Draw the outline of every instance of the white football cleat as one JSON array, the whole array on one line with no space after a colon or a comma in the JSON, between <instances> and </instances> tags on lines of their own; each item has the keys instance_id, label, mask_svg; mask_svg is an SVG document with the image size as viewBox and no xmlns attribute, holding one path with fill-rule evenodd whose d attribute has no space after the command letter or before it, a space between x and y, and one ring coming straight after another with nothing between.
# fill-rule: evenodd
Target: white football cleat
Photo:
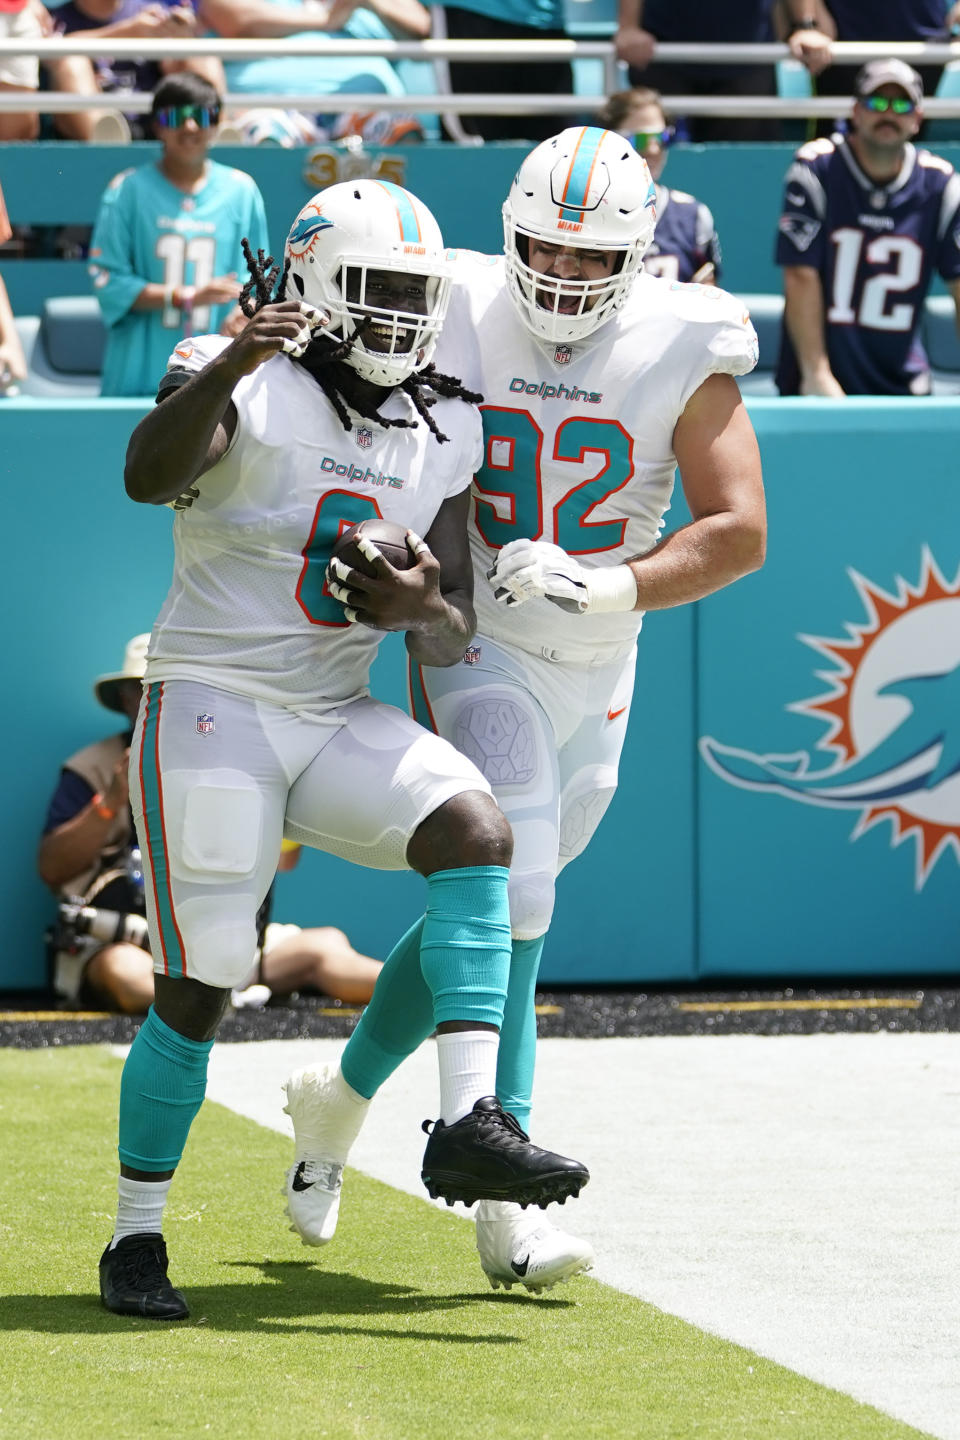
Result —
<instances>
[{"instance_id":1,"label":"white football cleat","mask_svg":"<svg viewBox=\"0 0 960 1440\"><path fill-rule=\"evenodd\" d=\"M338 1063L296 1071L282 1086L288 1099L283 1111L290 1115L294 1127L295 1159L287 1173L284 1188L291 1227L305 1245L318 1246L328 1243L334 1236L338 1218L343 1169L350 1149L361 1128L370 1102L355 1091L344 1081Z\"/></svg>"},{"instance_id":2,"label":"white football cleat","mask_svg":"<svg viewBox=\"0 0 960 1440\"><path fill-rule=\"evenodd\" d=\"M520 1284L534 1294L592 1268L595 1253L588 1243L567 1234L549 1223L539 1214L531 1214L514 1203L495 1201L479 1201L476 1212L476 1236L481 1265L493 1288L511 1289L514 1284Z\"/></svg>"}]
</instances>

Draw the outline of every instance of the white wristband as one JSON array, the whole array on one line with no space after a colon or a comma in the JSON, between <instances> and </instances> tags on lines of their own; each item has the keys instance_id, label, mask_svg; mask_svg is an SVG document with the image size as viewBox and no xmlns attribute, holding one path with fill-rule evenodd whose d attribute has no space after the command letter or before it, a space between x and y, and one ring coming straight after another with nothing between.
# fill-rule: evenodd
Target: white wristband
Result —
<instances>
[{"instance_id":1,"label":"white wristband","mask_svg":"<svg viewBox=\"0 0 960 1440\"><path fill-rule=\"evenodd\" d=\"M635 610L638 596L636 578L630 566L626 564L585 571L587 598L585 613L605 613Z\"/></svg>"}]
</instances>

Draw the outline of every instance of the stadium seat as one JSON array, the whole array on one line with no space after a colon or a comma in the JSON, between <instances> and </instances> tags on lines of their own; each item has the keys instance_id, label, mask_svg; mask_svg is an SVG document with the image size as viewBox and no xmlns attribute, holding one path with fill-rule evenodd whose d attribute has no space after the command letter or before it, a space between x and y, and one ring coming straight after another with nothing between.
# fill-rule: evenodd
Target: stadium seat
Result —
<instances>
[{"instance_id":1,"label":"stadium seat","mask_svg":"<svg viewBox=\"0 0 960 1440\"><path fill-rule=\"evenodd\" d=\"M17 326L27 359L28 377L19 389L23 395L45 397L83 398L99 395L105 339L105 330L98 302L94 296L53 297L45 301L41 316L17 316Z\"/></svg>"},{"instance_id":2,"label":"stadium seat","mask_svg":"<svg viewBox=\"0 0 960 1440\"><path fill-rule=\"evenodd\" d=\"M960 341L956 328L956 310L952 296L934 296L926 298L922 330L923 343L927 351L933 373L935 394L957 394L960 390Z\"/></svg>"}]
</instances>

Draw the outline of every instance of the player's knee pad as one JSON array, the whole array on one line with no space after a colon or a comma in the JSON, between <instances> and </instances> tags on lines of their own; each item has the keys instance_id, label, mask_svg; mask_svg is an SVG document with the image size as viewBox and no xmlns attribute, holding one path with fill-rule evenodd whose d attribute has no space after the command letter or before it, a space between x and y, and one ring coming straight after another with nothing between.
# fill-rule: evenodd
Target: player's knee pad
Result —
<instances>
[{"instance_id":1,"label":"player's knee pad","mask_svg":"<svg viewBox=\"0 0 960 1440\"><path fill-rule=\"evenodd\" d=\"M559 841L559 865L561 869L583 852L599 825L616 791L616 785L604 788L591 789L568 799L564 799Z\"/></svg>"},{"instance_id":2,"label":"player's knee pad","mask_svg":"<svg viewBox=\"0 0 960 1440\"><path fill-rule=\"evenodd\" d=\"M176 916L185 951L185 974L210 986L226 989L239 987L248 978L256 960L257 940L255 895L251 892L191 896L177 904Z\"/></svg>"},{"instance_id":3,"label":"player's knee pad","mask_svg":"<svg viewBox=\"0 0 960 1440\"><path fill-rule=\"evenodd\" d=\"M492 695L486 698L481 696L463 705L457 712L451 738L457 749L472 760L491 784L529 784L537 774L538 761L535 729L530 718L518 704L510 698Z\"/></svg>"},{"instance_id":4,"label":"player's knee pad","mask_svg":"<svg viewBox=\"0 0 960 1440\"><path fill-rule=\"evenodd\" d=\"M512 937L519 940L533 940L545 934L550 927L555 901L555 885L553 877L544 871L520 872L511 871L508 886Z\"/></svg>"}]
</instances>

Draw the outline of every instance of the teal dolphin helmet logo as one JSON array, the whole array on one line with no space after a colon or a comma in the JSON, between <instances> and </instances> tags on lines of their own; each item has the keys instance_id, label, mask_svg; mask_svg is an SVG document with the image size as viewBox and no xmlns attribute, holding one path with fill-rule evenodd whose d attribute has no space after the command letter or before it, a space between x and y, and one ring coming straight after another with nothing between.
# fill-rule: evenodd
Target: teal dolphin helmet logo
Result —
<instances>
[{"instance_id":1,"label":"teal dolphin helmet logo","mask_svg":"<svg viewBox=\"0 0 960 1440\"><path fill-rule=\"evenodd\" d=\"M333 225L333 221L327 218L321 213L313 213L301 212L297 217L289 233L287 244L291 253L302 254L310 250L318 235Z\"/></svg>"}]
</instances>

